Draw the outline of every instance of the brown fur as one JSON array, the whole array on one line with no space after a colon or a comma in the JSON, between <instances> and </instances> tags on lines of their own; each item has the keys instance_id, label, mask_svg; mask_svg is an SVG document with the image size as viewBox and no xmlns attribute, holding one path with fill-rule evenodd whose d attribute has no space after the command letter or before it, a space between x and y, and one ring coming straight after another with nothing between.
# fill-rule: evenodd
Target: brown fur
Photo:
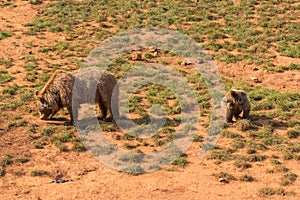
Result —
<instances>
[{"instance_id":1,"label":"brown fur","mask_svg":"<svg viewBox=\"0 0 300 200\"><path fill-rule=\"evenodd\" d=\"M39 96L41 96L46 92L50 85L51 85L58 74L64 72L62 70L58 70L54 72L54 73L48 81L44 87L39 93Z\"/></svg>"},{"instance_id":2,"label":"brown fur","mask_svg":"<svg viewBox=\"0 0 300 200\"><path fill-rule=\"evenodd\" d=\"M36 93L38 107L41 115L40 118L43 119L49 119L55 115L60 108L66 107L71 117L71 123L78 119L78 109L81 103L89 102L87 103L96 103L101 113L100 117L107 120L111 120L112 116L111 103L113 90L116 85L116 81L113 75L109 73L105 72L98 68L87 68L82 70L77 74L73 74L61 71L56 71L52 76L45 86L41 91ZM114 106L117 106L117 98L113 98L114 102L113 101ZM75 93L72 91L75 83L76 88ZM108 111L110 112L111 116L107 118ZM73 110L72 107L72 102L73 104ZM118 95L118 92L115 94ZM94 91L90 91L94 89Z\"/></svg>"},{"instance_id":3,"label":"brown fur","mask_svg":"<svg viewBox=\"0 0 300 200\"><path fill-rule=\"evenodd\" d=\"M237 120L239 117L241 113L242 116L240 117L244 118L248 118L249 116L251 105L247 97L247 95L245 91L243 90L231 89L226 95L223 100L226 104L226 122L233 122L233 118L234 116Z\"/></svg>"}]
</instances>

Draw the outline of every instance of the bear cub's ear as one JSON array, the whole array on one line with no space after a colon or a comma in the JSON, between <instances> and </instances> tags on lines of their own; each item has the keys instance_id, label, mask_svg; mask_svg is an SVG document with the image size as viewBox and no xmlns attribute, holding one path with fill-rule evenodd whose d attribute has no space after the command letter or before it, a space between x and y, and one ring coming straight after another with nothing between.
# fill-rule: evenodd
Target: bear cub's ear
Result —
<instances>
[{"instance_id":1,"label":"bear cub's ear","mask_svg":"<svg viewBox=\"0 0 300 200\"><path fill-rule=\"evenodd\" d=\"M230 93L233 98L237 100L239 99L239 97L238 93L233 90L230 90Z\"/></svg>"}]
</instances>

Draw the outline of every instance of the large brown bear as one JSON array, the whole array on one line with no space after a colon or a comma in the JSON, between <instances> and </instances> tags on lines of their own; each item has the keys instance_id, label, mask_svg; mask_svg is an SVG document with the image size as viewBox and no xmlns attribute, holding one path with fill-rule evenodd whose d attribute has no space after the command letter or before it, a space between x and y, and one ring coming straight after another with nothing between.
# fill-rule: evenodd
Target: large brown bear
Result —
<instances>
[{"instance_id":1,"label":"large brown bear","mask_svg":"<svg viewBox=\"0 0 300 200\"><path fill-rule=\"evenodd\" d=\"M78 109L81 103L96 103L99 109L100 113L98 117L107 121L111 121L113 116L112 106L118 106L118 87L112 97L115 86L117 87L117 83L113 75L98 68L86 68L80 70L78 74L73 74L61 71L56 71L41 91L36 93L37 103L40 114L40 119L46 120L47 119L51 119L61 108L66 107L71 116L71 122L66 124L73 124L78 118ZM114 114L118 115L118 108ZM107 114L109 110L110 115L108 118ZM75 87L76 85L76 91L73 91ZM73 104L73 110L72 107L72 102Z\"/></svg>"},{"instance_id":2,"label":"large brown bear","mask_svg":"<svg viewBox=\"0 0 300 200\"><path fill-rule=\"evenodd\" d=\"M230 89L222 101L225 103L226 103L226 122L233 122L233 118L234 116L236 120L237 119L242 115L241 117L244 118L248 118L249 116L251 106L246 93L244 90Z\"/></svg>"}]
</instances>

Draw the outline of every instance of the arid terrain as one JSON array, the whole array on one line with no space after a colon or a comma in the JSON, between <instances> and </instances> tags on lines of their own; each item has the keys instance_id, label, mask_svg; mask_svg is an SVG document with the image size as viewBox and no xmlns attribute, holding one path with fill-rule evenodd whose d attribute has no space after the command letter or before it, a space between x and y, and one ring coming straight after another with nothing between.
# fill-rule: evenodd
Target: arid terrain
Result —
<instances>
[{"instance_id":1,"label":"arid terrain","mask_svg":"<svg viewBox=\"0 0 300 200\"><path fill-rule=\"evenodd\" d=\"M300 199L300 193L300 30L300 4L297 0L228 1L207 0L194 1L190 0L174 1L151 0L127 1L84 1L0 0L0 177L1 199L137 199ZM185 59L174 53L158 50L154 52L150 49L138 49L121 56L112 63L109 69L119 80L126 71L144 63L154 63L166 65L184 75L195 92L201 113L198 131L190 148L177 159L162 169L152 172L140 174L133 169L122 172L101 163L84 146L75 127L63 125L70 118L66 109L62 110L51 121L40 120L34 91L40 91L47 82L55 70L63 70L75 73L91 50L106 39L122 31L144 27L166 28L179 31L193 38L214 60L223 80L226 92L232 87L245 90L252 105L249 119L239 119L224 127L215 146L204 158L199 156L200 149L205 147L205 139L211 116L211 101L205 82L199 73ZM150 138L144 139L131 136L119 129L114 122L100 122L105 135L113 143L134 155L159 150L169 143L175 136L181 119L177 99L172 92L157 85L153 84L138 89L130 100L131 117L140 126L149 123L149 109L152 104L162 104L167 112L168 118L163 130Z\"/></svg>"}]
</instances>

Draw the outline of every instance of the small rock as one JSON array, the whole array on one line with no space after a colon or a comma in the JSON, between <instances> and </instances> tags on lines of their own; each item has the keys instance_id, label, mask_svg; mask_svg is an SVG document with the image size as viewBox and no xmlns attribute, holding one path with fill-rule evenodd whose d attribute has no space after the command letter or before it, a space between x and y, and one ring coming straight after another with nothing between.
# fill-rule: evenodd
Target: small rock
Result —
<instances>
[{"instance_id":1,"label":"small rock","mask_svg":"<svg viewBox=\"0 0 300 200\"><path fill-rule=\"evenodd\" d=\"M64 183L69 182L69 180L61 179L55 179L57 180L52 180L52 183Z\"/></svg>"},{"instance_id":2,"label":"small rock","mask_svg":"<svg viewBox=\"0 0 300 200\"><path fill-rule=\"evenodd\" d=\"M136 54L132 56L132 60L137 61L142 61L143 59L142 58L142 54L140 53L136 53Z\"/></svg>"},{"instance_id":3,"label":"small rock","mask_svg":"<svg viewBox=\"0 0 300 200\"><path fill-rule=\"evenodd\" d=\"M183 61L182 60L181 65L185 65L183 66L187 65L191 65L191 63L187 61Z\"/></svg>"},{"instance_id":4,"label":"small rock","mask_svg":"<svg viewBox=\"0 0 300 200\"><path fill-rule=\"evenodd\" d=\"M114 137L113 138L116 140L121 140L121 136L116 134L112 136Z\"/></svg>"},{"instance_id":5,"label":"small rock","mask_svg":"<svg viewBox=\"0 0 300 200\"><path fill-rule=\"evenodd\" d=\"M158 52L158 49L154 47L150 47L149 50L151 53Z\"/></svg>"},{"instance_id":6,"label":"small rock","mask_svg":"<svg viewBox=\"0 0 300 200\"><path fill-rule=\"evenodd\" d=\"M258 77L250 77L251 80L255 83L261 83L261 82Z\"/></svg>"},{"instance_id":7,"label":"small rock","mask_svg":"<svg viewBox=\"0 0 300 200\"><path fill-rule=\"evenodd\" d=\"M198 62L198 64L203 64L204 62L204 60L203 59L199 59Z\"/></svg>"},{"instance_id":8,"label":"small rock","mask_svg":"<svg viewBox=\"0 0 300 200\"><path fill-rule=\"evenodd\" d=\"M219 182L224 183L229 183L225 178L221 178L220 177Z\"/></svg>"}]
</instances>

